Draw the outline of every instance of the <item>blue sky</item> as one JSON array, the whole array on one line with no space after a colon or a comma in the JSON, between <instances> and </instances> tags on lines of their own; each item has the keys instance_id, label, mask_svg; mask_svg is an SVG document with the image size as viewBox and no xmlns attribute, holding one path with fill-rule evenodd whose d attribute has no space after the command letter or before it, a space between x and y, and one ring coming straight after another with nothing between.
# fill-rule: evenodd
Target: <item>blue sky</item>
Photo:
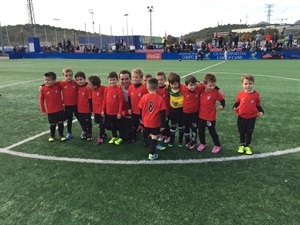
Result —
<instances>
[{"instance_id":1,"label":"blue sky","mask_svg":"<svg viewBox=\"0 0 300 225\"><path fill-rule=\"evenodd\" d=\"M234 23L239 24L241 19L243 25L246 21L249 24L257 23L261 21L267 21L267 9L266 4L273 4L271 15L271 22L276 22L293 23L297 20L300 20L300 1L292 0L273 0L269 2L265 2L258 0L244 1L238 0L221 1L217 0L211 1L189 0L177 2L173 1L153 0L118 0L110 1L88 0L83 1L55 0L48 1L42 0L33 0L36 23L73 29L93 31L93 26L92 21L94 21L94 29L97 34L101 30L101 34L126 35L128 29L128 34L143 35L150 35L150 13L147 9L147 6L153 6L152 19L152 36L162 36L166 33L175 36L183 35L193 31L197 31L207 27L213 27L222 24ZM1 10L0 17L0 21L2 26L28 23L27 0L1 0L0 5ZM125 14L128 14L126 23L126 18Z\"/></svg>"}]
</instances>

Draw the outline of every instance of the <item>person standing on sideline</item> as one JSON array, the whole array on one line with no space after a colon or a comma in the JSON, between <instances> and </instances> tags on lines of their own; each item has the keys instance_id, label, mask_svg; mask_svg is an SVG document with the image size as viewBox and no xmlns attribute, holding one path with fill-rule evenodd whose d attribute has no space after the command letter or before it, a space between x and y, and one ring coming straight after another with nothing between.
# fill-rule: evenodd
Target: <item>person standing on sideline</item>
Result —
<instances>
[{"instance_id":1,"label":"person standing on sideline","mask_svg":"<svg viewBox=\"0 0 300 225\"><path fill-rule=\"evenodd\" d=\"M236 98L236 101L233 107L234 110L238 115L237 125L240 136L240 145L238 148L238 153L243 154L244 152L248 155L251 155L252 153L250 146L252 139L252 135L255 127L256 117L260 117L265 113L261 106L260 97L259 93L253 90L254 82L254 76L246 74L241 77L241 81L243 89L244 90L239 92Z\"/></svg>"},{"instance_id":2,"label":"person standing on sideline","mask_svg":"<svg viewBox=\"0 0 300 225\"><path fill-rule=\"evenodd\" d=\"M166 106L163 98L156 93L158 86L158 82L156 78L152 78L148 80L147 85L148 93L142 96L141 100L139 102L138 106L141 110L142 121L145 129L150 136L151 140L150 141L150 152L147 159L152 160L158 158L157 150L158 136L165 128L166 116Z\"/></svg>"},{"instance_id":3,"label":"person standing on sideline","mask_svg":"<svg viewBox=\"0 0 300 225\"><path fill-rule=\"evenodd\" d=\"M203 79L205 90L201 93L200 97L199 114L199 134L200 144L197 149L199 152L203 151L206 145L205 134L205 128L208 127L209 133L212 138L214 143L214 147L211 152L215 154L221 150L221 144L219 140L219 137L217 133L215 128L216 122L216 101L221 102L217 109L224 109L225 105L225 101L222 95L215 89L216 85L216 76L213 74L206 74Z\"/></svg>"},{"instance_id":4,"label":"person standing on sideline","mask_svg":"<svg viewBox=\"0 0 300 225\"><path fill-rule=\"evenodd\" d=\"M44 85L41 87L39 100L41 113L43 114L47 114L49 123L50 125L50 136L48 140L49 142L53 142L55 137L56 125L57 123L58 127L59 137L61 141L65 141L66 139L63 134L64 126L63 122L65 119L65 114L62 99L62 93L61 88L58 84L54 83L56 82L56 74L53 72L48 72L44 74Z\"/></svg>"}]
</instances>

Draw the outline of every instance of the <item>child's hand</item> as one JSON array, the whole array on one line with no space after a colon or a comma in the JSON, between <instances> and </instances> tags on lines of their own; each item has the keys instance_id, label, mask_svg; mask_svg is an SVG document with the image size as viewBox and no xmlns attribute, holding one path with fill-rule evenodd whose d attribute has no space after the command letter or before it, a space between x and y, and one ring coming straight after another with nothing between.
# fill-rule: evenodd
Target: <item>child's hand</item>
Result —
<instances>
[{"instance_id":1,"label":"child's hand","mask_svg":"<svg viewBox=\"0 0 300 225\"><path fill-rule=\"evenodd\" d=\"M161 132L166 129L163 127L161 127L160 129L160 133Z\"/></svg>"},{"instance_id":2,"label":"child's hand","mask_svg":"<svg viewBox=\"0 0 300 225\"><path fill-rule=\"evenodd\" d=\"M47 113L46 112L42 112L42 115L46 115Z\"/></svg>"},{"instance_id":3,"label":"child's hand","mask_svg":"<svg viewBox=\"0 0 300 225\"><path fill-rule=\"evenodd\" d=\"M104 112L101 112L101 116L104 117L105 116Z\"/></svg>"},{"instance_id":4,"label":"child's hand","mask_svg":"<svg viewBox=\"0 0 300 225\"><path fill-rule=\"evenodd\" d=\"M121 114L117 114L117 119L121 119L122 115Z\"/></svg>"},{"instance_id":5,"label":"child's hand","mask_svg":"<svg viewBox=\"0 0 300 225\"><path fill-rule=\"evenodd\" d=\"M42 90L42 86L39 86L39 92L43 91Z\"/></svg>"},{"instance_id":6,"label":"child's hand","mask_svg":"<svg viewBox=\"0 0 300 225\"><path fill-rule=\"evenodd\" d=\"M218 109L220 109L220 110L224 108L221 104L220 106L219 104Z\"/></svg>"},{"instance_id":7,"label":"child's hand","mask_svg":"<svg viewBox=\"0 0 300 225\"><path fill-rule=\"evenodd\" d=\"M129 108L128 113L130 116L132 113L132 112Z\"/></svg>"},{"instance_id":8,"label":"child's hand","mask_svg":"<svg viewBox=\"0 0 300 225\"><path fill-rule=\"evenodd\" d=\"M259 112L257 115L257 117L259 117L263 116L263 112Z\"/></svg>"}]
</instances>

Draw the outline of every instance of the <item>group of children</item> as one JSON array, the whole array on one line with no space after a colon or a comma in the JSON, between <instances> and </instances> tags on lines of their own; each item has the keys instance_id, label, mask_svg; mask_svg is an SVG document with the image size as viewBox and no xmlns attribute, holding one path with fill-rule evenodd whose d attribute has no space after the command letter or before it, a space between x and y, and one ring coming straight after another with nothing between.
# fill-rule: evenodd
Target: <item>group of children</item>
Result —
<instances>
[{"instance_id":1,"label":"group of children","mask_svg":"<svg viewBox=\"0 0 300 225\"><path fill-rule=\"evenodd\" d=\"M225 105L224 93L216 85L216 75L209 73L205 75L202 82L198 82L194 76L188 75L185 79L185 85L181 84L181 77L175 73L171 73L167 76L163 71L157 71L155 79L150 75L144 75L143 69L134 69L130 72L124 69L118 74L112 71L108 75L108 86L102 86L99 76L94 75L87 78L82 71L76 73L73 81L73 71L69 68L62 70L64 81L56 81L56 74L52 72L44 73L44 84L40 88L40 107L42 113L47 113L50 126L50 135L49 142L54 141L57 123L60 141L70 140L72 136L72 128L73 114L78 120L82 129L80 138L88 141L92 141L92 113L94 117L95 123L99 124L99 134L97 138L97 144L103 143L107 136L104 130L111 129L111 138L107 143L119 145L123 142L134 143L137 139L137 132L141 129L143 133L144 144L151 148L147 159L152 160L158 157L157 151L166 149L158 143L162 141L170 147L174 146L177 126L178 128L178 147L185 146L188 150L196 147L198 134L201 143L196 149L200 152L206 148L205 128L207 127L214 143L214 148L210 151L215 154L221 150L221 144L216 129L216 109L223 109ZM246 74L241 79L243 90L238 93L233 109L238 115L238 130L240 134L240 145L238 149L238 153L252 154L250 145L257 116L262 116L264 112L260 104L259 93L253 90L254 76ZM67 136L63 134L64 126L62 121L67 120ZM217 107L216 101L221 102ZM120 79L121 84L117 85Z\"/></svg>"}]
</instances>

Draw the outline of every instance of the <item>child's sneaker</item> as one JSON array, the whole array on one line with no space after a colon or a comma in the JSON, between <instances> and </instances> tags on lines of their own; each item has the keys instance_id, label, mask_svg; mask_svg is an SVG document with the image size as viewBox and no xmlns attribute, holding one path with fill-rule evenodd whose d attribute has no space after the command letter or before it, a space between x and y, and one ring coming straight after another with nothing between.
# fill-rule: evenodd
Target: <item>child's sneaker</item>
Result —
<instances>
[{"instance_id":1,"label":"child's sneaker","mask_svg":"<svg viewBox=\"0 0 300 225\"><path fill-rule=\"evenodd\" d=\"M66 141L66 138L63 136L58 137L60 138L60 141Z\"/></svg>"},{"instance_id":2,"label":"child's sneaker","mask_svg":"<svg viewBox=\"0 0 300 225\"><path fill-rule=\"evenodd\" d=\"M218 153L221 149L221 146L214 146L213 150L212 148L212 153L214 154Z\"/></svg>"},{"instance_id":3,"label":"child's sneaker","mask_svg":"<svg viewBox=\"0 0 300 225\"><path fill-rule=\"evenodd\" d=\"M149 154L148 156L148 160L153 160L158 158L158 154Z\"/></svg>"},{"instance_id":4,"label":"child's sneaker","mask_svg":"<svg viewBox=\"0 0 300 225\"><path fill-rule=\"evenodd\" d=\"M97 139L97 144L99 145L103 143L103 140L99 135Z\"/></svg>"},{"instance_id":5,"label":"child's sneaker","mask_svg":"<svg viewBox=\"0 0 300 225\"><path fill-rule=\"evenodd\" d=\"M165 137L166 136L160 135L158 139L159 142L163 141Z\"/></svg>"},{"instance_id":6,"label":"child's sneaker","mask_svg":"<svg viewBox=\"0 0 300 225\"><path fill-rule=\"evenodd\" d=\"M114 142L114 144L119 145L123 142L123 139L121 138L117 138Z\"/></svg>"},{"instance_id":7,"label":"child's sneaker","mask_svg":"<svg viewBox=\"0 0 300 225\"><path fill-rule=\"evenodd\" d=\"M174 146L174 142L169 142L168 145L169 147L173 147Z\"/></svg>"},{"instance_id":8,"label":"child's sneaker","mask_svg":"<svg viewBox=\"0 0 300 225\"><path fill-rule=\"evenodd\" d=\"M183 143L179 143L178 146L180 148L182 148L183 147Z\"/></svg>"},{"instance_id":9,"label":"child's sneaker","mask_svg":"<svg viewBox=\"0 0 300 225\"><path fill-rule=\"evenodd\" d=\"M112 144L118 139L116 137L112 137L110 141L107 143Z\"/></svg>"},{"instance_id":10,"label":"child's sneaker","mask_svg":"<svg viewBox=\"0 0 300 225\"><path fill-rule=\"evenodd\" d=\"M87 137L86 140L88 141L92 141L92 137Z\"/></svg>"},{"instance_id":11,"label":"child's sneaker","mask_svg":"<svg viewBox=\"0 0 300 225\"><path fill-rule=\"evenodd\" d=\"M70 133L67 133L66 138L66 140L70 140L72 137L72 132L68 132Z\"/></svg>"},{"instance_id":12,"label":"child's sneaker","mask_svg":"<svg viewBox=\"0 0 300 225\"><path fill-rule=\"evenodd\" d=\"M189 148L191 150L195 148L196 147L196 143L192 142L191 141Z\"/></svg>"},{"instance_id":13,"label":"child's sneaker","mask_svg":"<svg viewBox=\"0 0 300 225\"><path fill-rule=\"evenodd\" d=\"M86 132L82 131L81 135L80 136L81 139L86 139Z\"/></svg>"},{"instance_id":14,"label":"child's sneaker","mask_svg":"<svg viewBox=\"0 0 300 225\"><path fill-rule=\"evenodd\" d=\"M164 143L169 143L171 138L166 136L165 135Z\"/></svg>"},{"instance_id":15,"label":"child's sneaker","mask_svg":"<svg viewBox=\"0 0 300 225\"><path fill-rule=\"evenodd\" d=\"M245 153L248 155L251 155L252 153L252 151L250 147L248 146L243 149L245 149Z\"/></svg>"},{"instance_id":16,"label":"child's sneaker","mask_svg":"<svg viewBox=\"0 0 300 225\"><path fill-rule=\"evenodd\" d=\"M197 151L201 152L202 151L204 150L205 146L204 144L200 144L197 149Z\"/></svg>"},{"instance_id":17,"label":"child's sneaker","mask_svg":"<svg viewBox=\"0 0 300 225\"><path fill-rule=\"evenodd\" d=\"M238 147L238 151L237 152L241 154L243 154L245 149L246 148L242 145Z\"/></svg>"},{"instance_id":18,"label":"child's sneaker","mask_svg":"<svg viewBox=\"0 0 300 225\"><path fill-rule=\"evenodd\" d=\"M188 149L189 149L191 145L191 143L188 143L184 146Z\"/></svg>"},{"instance_id":19,"label":"child's sneaker","mask_svg":"<svg viewBox=\"0 0 300 225\"><path fill-rule=\"evenodd\" d=\"M166 148L165 146L158 145L157 144L156 149L160 151L167 149Z\"/></svg>"},{"instance_id":20,"label":"child's sneaker","mask_svg":"<svg viewBox=\"0 0 300 225\"><path fill-rule=\"evenodd\" d=\"M54 138L53 137L49 137L48 141L51 142L55 141L54 140Z\"/></svg>"}]
</instances>

